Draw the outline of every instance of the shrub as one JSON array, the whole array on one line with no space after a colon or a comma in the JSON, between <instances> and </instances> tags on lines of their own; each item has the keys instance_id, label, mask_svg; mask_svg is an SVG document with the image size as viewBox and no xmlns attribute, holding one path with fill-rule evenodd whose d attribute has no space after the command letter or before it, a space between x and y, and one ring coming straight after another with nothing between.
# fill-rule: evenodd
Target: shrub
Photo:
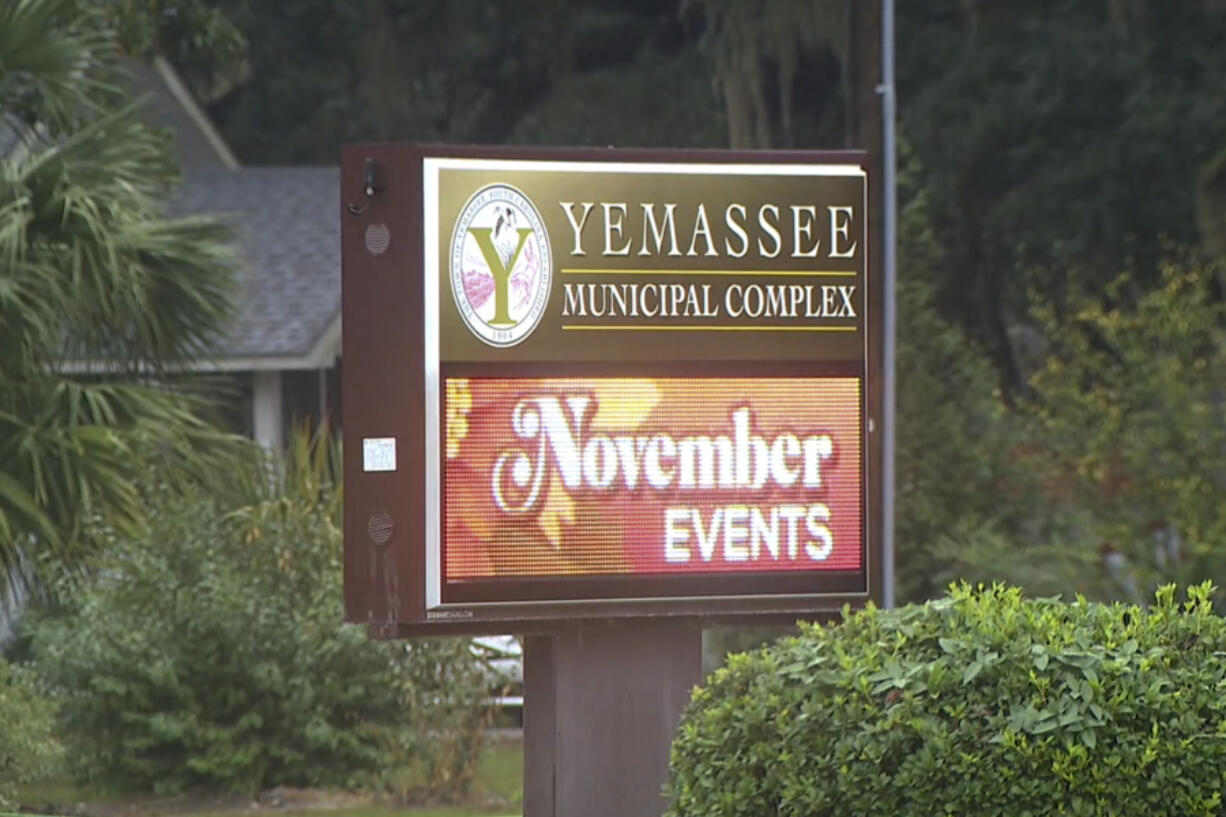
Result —
<instances>
[{"instance_id":1,"label":"shrub","mask_svg":"<svg viewBox=\"0 0 1226 817\"><path fill-rule=\"evenodd\" d=\"M0 809L13 808L14 785L49 775L60 757L60 747L53 737L54 708L51 702L41 694L32 675L0 658Z\"/></svg>"},{"instance_id":2,"label":"shrub","mask_svg":"<svg viewBox=\"0 0 1226 817\"><path fill-rule=\"evenodd\" d=\"M480 739L483 675L463 642L439 640L413 646L370 641L363 629L341 624L341 548L334 493L326 481L297 477L280 480L267 498L230 508L201 493L154 495L146 533L137 539L114 538L100 578L80 593L70 614L36 624L34 639L42 671L61 691L74 771L82 778L110 787L163 793L198 787L251 791L276 785L351 785L386 779L411 761L431 771L430 781L446 781L445 793L461 790L471 775L472 757L452 747L473 745ZM269 480L235 480L237 495Z\"/></svg>"},{"instance_id":3,"label":"shrub","mask_svg":"<svg viewBox=\"0 0 1226 817\"><path fill-rule=\"evenodd\" d=\"M672 752L671 817L753 815L856 815L998 814L1003 815L1220 815L1223 769L1226 765L1226 623L1212 612L1209 585L1191 589L1187 604L1177 605L1172 586L1160 590L1153 608L1023 599L1017 589L955 587L947 597L919 606L848 614L841 625L804 627L802 634L757 652L735 656L696 693L684 717Z\"/></svg>"}]
</instances>

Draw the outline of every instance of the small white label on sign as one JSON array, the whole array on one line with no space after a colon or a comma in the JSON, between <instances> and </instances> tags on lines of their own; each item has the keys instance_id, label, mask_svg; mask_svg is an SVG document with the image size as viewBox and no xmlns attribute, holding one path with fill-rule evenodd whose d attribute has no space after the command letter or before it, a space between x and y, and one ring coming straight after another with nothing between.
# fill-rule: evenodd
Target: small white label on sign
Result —
<instances>
[{"instance_id":1,"label":"small white label on sign","mask_svg":"<svg viewBox=\"0 0 1226 817\"><path fill-rule=\"evenodd\" d=\"M368 472L388 472L396 470L396 438L363 438L363 471Z\"/></svg>"}]
</instances>

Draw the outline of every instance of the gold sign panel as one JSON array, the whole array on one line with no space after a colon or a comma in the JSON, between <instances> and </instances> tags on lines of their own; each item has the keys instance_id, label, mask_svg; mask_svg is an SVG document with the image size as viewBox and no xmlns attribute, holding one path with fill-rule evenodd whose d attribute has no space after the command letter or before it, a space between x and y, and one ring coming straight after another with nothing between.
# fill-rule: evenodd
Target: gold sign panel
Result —
<instances>
[{"instance_id":1,"label":"gold sign panel","mask_svg":"<svg viewBox=\"0 0 1226 817\"><path fill-rule=\"evenodd\" d=\"M676 357L693 360L863 360L865 353L866 176L857 165L776 165L568 162L425 158L423 167L427 273L436 288L427 301L436 304L441 361L650 361Z\"/></svg>"}]
</instances>

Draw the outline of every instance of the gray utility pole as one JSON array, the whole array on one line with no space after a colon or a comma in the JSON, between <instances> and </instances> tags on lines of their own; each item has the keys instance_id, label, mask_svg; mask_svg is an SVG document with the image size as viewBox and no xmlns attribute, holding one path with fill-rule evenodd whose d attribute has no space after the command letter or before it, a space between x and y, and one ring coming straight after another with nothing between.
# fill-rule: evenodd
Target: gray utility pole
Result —
<instances>
[{"instance_id":1,"label":"gray utility pole","mask_svg":"<svg viewBox=\"0 0 1226 817\"><path fill-rule=\"evenodd\" d=\"M895 383L897 220L896 161L896 113L894 47L894 0L882 0L882 84L878 87L882 98L883 144L883 284L885 299L883 314L883 468L882 479L883 501L882 579L883 583L882 602L887 609L895 606L895 548L894 529L895 507L895 414L896 396Z\"/></svg>"}]
</instances>

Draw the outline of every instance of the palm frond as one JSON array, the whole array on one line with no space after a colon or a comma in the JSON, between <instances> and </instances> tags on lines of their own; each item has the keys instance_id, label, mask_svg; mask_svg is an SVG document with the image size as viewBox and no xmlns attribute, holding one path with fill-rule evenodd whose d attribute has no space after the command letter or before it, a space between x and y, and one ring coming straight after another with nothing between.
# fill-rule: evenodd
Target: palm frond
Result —
<instances>
[{"instance_id":1,"label":"palm frond","mask_svg":"<svg viewBox=\"0 0 1226 817\"><path fill-rule=\"evenodd\" d=\"M0 108L6 125L16 128L20 148L0 155L0 571L35 571L35 580L57 587L85 568L114 535L136 531L145 521L148 491L181 484L219 482L229 463L249 457L252 446L205 423L200 400L176 387L167 373L208 349L231 315L234 268L222 227L205 219L166 219L163 206L179 177L165 138L143 122L137 108L121 100L117 49L97 4L70 0L10 0L0 3ZM67 358L103 364L104 377L66 364Z\"/></svg>"},{"instance_id":2,"label":"palm frond","mask_svg":"<svg viewBox=\"0 0 1226 817\"><path fill-rule=\"evenodd\" d=\"M104 102L118 94L107 60L101 58L112 45L112 36L95 10L71 0L10 0L0 6L0 109L7 113L13 124L20 123L30 137L40 132L51 137L96 113Z\"/></svg>"},{"instance_id":3,"label":"palm frond","mask_svg":"<svg viewBox=\"0 0 1226 817\"><path fill-rule=\"evenodd\" d=\"M202 218L170 219L160 218L158 201L168 193L173 175L162 140L140 121L134 108L128 107L99 118L61 142L0 164L0 257L7 261L7 271L0 271L0 315L5 318L3 334L36 338L40 365L51 365L65 355L106 360L119 368L154 367L179 362L206 352L231 313L235 276L235 262L225 243L226 231L218 222Z\"/></svg>"}]
</instances>

